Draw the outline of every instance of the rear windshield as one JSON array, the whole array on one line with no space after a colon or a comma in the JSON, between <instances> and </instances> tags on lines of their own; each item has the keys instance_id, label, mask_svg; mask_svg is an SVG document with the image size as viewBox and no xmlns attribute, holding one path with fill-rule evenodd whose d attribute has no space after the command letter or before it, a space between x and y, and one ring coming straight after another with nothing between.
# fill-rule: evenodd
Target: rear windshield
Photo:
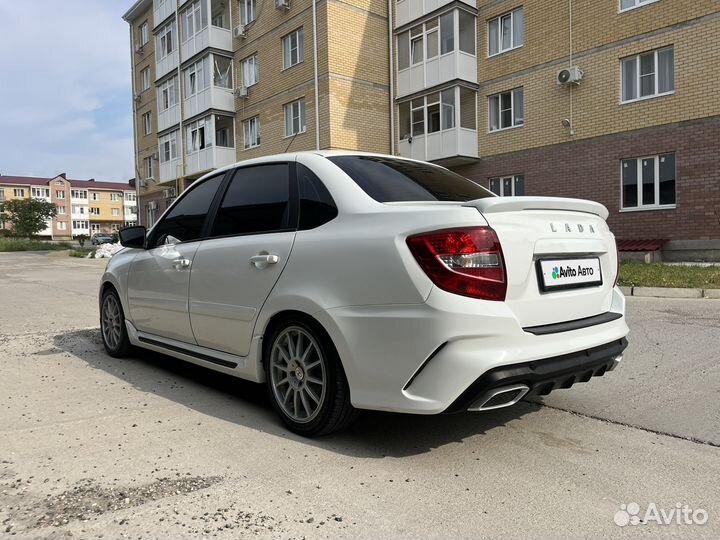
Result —
<instances>
[{"instance_id":1,"label":"rear windshield","mask_svg":"<svg viewBox=\"0 0 720 540\"><path fill-rule=\"evenodd\" d=\"M494 196L490 191L464 177L440 167L418 162L373 156L333 156L328 158L348 175L370 196L378 202L440 201L465 201Z\"/></svg>"}]
</instances>

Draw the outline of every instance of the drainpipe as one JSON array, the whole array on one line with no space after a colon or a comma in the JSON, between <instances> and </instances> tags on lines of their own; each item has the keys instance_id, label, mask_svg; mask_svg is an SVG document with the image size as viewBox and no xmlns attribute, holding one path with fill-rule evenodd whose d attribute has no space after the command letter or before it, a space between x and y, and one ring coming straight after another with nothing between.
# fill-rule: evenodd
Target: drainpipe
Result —
<instances>
[{"instance_id":1,"label":"drainpipe","mask_svg":"<svg viewBox=\"0 0 720 540\"><path fill-rule=\"evenodd\" d=\"M388 0L388 27L389 49L389 102L390 124L390 154L395 156L395 133L394 110L394 50L393 27L392 4L393 0Z\"/></svg>"},{"instance_id":2,"label":"drainpipe","mask_svg":"<svg viewBox=\"0 0 720 540\"><path fill-rule=\"evenodd\" d=\"M136 223L141 224L139 211L140 203L140 170L138 166L139 151L136 116L137 118L137 104L135 98L135 77L134 52L135 48L132 22L128 21L129 27L130 44L131 88L133 119L134 158L134 168L136 180L135 188L136 196L136 206L138 211L136 214ZM125 209L124 202L124 194L123 197L123 214Z\"/></svg>"},{"instance_id":3,"label":"drainpipe","mask_svg":"<svg viewBox=\"0 0 720 540\"><path fill-rule=\"evenodd\" d=\"M315 128L316 150L320 150L319 100L319 89L318 85L319 81L318 72L318 52L317 29L317 17L316 0L312 0L313 37L314 74L315 107Z\"/></svg>"},{"instance_id":4,"label":"drainpipe","mask_svg":"<svg viewBox=\"0 0 720 540\"><path fill-rule=\"evenodd\" d=\"M178 95L180 113L179 128L179 147L181 155L181 176L175 178L175 197L177 198L181 192L179 188L181 180L184 186L184 180L186 168L185 155L184 132L184 101L181 66L182 62L182 57L181 50L182 44L180 36L181 28L181 23L179 9L179 1L176 1L175 19L177 27L176 34L178 46L178 60L177 73ZM210 31L210 5L209 0L204 0L206 3L206 9L208 9L208 36Z\"/></svg>"},{"instance_id":5,"label":"drainpipe","mask_svg":"<svg viewBox=\"0 0 720 540\"><path fill-rule=\"evenodd\" d=\"M571 68L573 64L573 23L572 0L569 0L569 62ZM575 129L573 115L573 86L571 83L569 91L569 105L570 135L575 136Z\"/></svg>"}]
</instances>

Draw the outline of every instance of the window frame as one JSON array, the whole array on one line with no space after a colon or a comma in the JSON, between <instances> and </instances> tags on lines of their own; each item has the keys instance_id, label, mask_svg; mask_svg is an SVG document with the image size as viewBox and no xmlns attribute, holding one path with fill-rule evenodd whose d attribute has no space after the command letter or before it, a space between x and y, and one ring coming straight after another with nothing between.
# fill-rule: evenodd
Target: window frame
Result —
<instances>
[{"instance_id":1,"label":"window frame","mask_svg":"<svg viewBox=\"0 0 720 540\"><path fill-rule=\"evenodd\" d=\"M506 175L490 177L488 179L488 189L494 193L499 197L518 196L524 196L525 194L525 174L513 174L511 175ZM509 194L504 193L504 181L509 179L511 182L511 193ZM516 189L519 179L522 183L523 187L523 193L520 195L516 195ZM499 182L500 193L496 193L491 187L494 180Z\"/></svg>"},{"instance_id":2,"label":"window frame","mask_svg":"<svg viewBox=\"0 0 720 540\"><path fill-rule=\"evenodd\" d=\"M159 112L164 112L169 110L178 105L180 100L179 84L179 79L176 74L163 81L157 88L158 108ZM168 106L164 107L164 95L167 92L168 99Z\"/></svg>"},{"instance_id":3,"label":"window frame","mask_svg":"<svg viewBox=\"0 0 720 540\"><path fill-rule=\"evenodd\" d=\"M143 131L143 135L146 136L152 134L152 121L151 110L146 112L142 114Z\"/></svg>"},{"instance_id":4,"label":"window frame","mask_svg":"<svg viewBox=\"0 0 720 540\"><path fill-rule=\"evenodd\" d=\"M25 196L25 189L23 188L13 188L14 197L19 198L24 198Z\"/></svg>"},{"instance_id":5,"label":"window frame","mask_svg":"<svg viewBox=\"0 0 720 540\"><path fill-rule=\"evenodd\" d=\"M177 30L174 26L176 22L173 20L162 27L156 34L156 42L155 46L156 52L156 61L160 62L176 51L178 47ZM170 33L170 38L169 42L171 48L168 52L167 47L168 40L167 37ZM166 45L163 47L163 39Z\"/></svg>"},{"instance_id":6,"label":"window frame","mask_svg":"<svg viewBox=\"0 0 720 540\"><path fill-rule=\"evenodd\" d=\"M140 41L140 46L142 47L149 43L149 24L146 19L139 27Z\"/></svg>"},{"instance_id":7,"label":"window frame","mask_svg":"<svg viewBox=\"0 0 720 540\"><path fill-rule=\"evenodd\" d=\"M494 94L488 96L488 129L487 133L495 133L523 127L526 125L525 119L524 88L525 87L521 86L512 89ZM512 121L512 125L506 127L502 127L502 95L510 93L511 99L511 107L510 109ZM522 90L523 94L523 122L519 124L515 123L515 95L518 90ZM493 98L498 98L498 128L492 130L492 118L491 114L492 108L490 103Z\"/></svg>"},{"instance_id":8,"label":"window frame","mask_svg":"<svg viewBox=\"0 0 720 540\"><path fill-rule=\"evenodd\" d=\"M491 58L523 47L525 40L525 19L524 6L518 6L518 7L486 20L487 38L487 57ZM523 30L523 41L518 45L515 44L515 13L522 10ZM502 30L502 20L506 17L510 17L510 47L503 49L502 46L503 37ZM493 22L496 22L498 26L497 35L497 52L491 53L491 48L490 27Z\"/></svg>"},{"instance_id":9,"label":"window frame","mask_svg":"<svg viewBox=\"0 0 720 540\"><path fill-rule=\"evenodd\" d=\"M672 151L639 157L626 157L620 159L620 213L677 209L678 193L678 177L677 152ZM675 161L674 166L675 198L675 202L667 204L660 204L660 157L673 155ZM624 162L635 159L637 170L636 172L637 198L638 205L633 207L625 207L623 175L624 171ZM642 200L642 160L653 159L654 161L653 169L654 175L654 204L646 205L641 204Z\"/></svg>"},{"instance_id":10,"label":"window frame","mask_svg":"<svg viewBox=\"0 0 720 540\"><path fill-rule=\"evenodd\" d=\"M622 0L618 0L618 13L623 13L637 9L655 3L660 0L633 0L635 5L625 8L622 7Z\"/></svg>"},{"instance_id":11,"label":"window frame","mask_svg":"<svg viewBox=\"0 0 720 540\"><path fill-rule=\"evenodd\" d=\"M285 35L281 38L283 61L283 71L291 68L304 62L304 27L300 25L300 27ZM296 40L297 62L292 63L292 39L294 35ZM289 43L288 48L289 58L286 52L286 42Z\"/></svg>"},{"instance_id":12,"label":"window frame","mask_svg":"<svg viewBox=\"0 0 720 540\"><path fill-rule=\"evenodd\" d=\"M210 24L209 18L208 7L205 0L192 0L185 6L183 6L183 10L180 15L182 23L177 26L182 26L182 43L186 43L197 36L202 32L207 29ZM193 34L187 32L190 23L188 21L192 15ZM198 16L200 21L200 26L197 25Z\"/></svg>"},{"instance_id":13,"label":"window frame","mask_svg":"<svg viewBox=\"0 0 720 540\"><path fill-rule=\"evenodd\" d=\"M154 178L153 174L154 176L153 163L152 165L153 160L152 155L148 157L144 158L145 172L145 179L150 179Z\"/></svg>"},{"instance_id":14,"label":"window frame","mask_svg":"<svg viewBox=\"0 0 720 540\"><path fill-rule=\"evenodd\" d=\"M246 26L256 20L257 16L257 5L256 0L240 0L239 4L240 12L240 24ZM252 7L252 17L250 18L247 16L248 12L248 5Z\"/></svg>"},{"instance_id":15,"label":"window frame","mask_svg":"<svg viewBox=\"0 0 720 540\"><path fill-rule=\"evenodd\" d=\"M240 68L242 79L242 83L245 87L249 88L253 86L259 82L259 70L258 53L256 52L240 60ZM253 71L254 79L252 83L253 84L249 84L247 78L246 73L247 75L246 64L248 67L251 63L253 67L252 73Z\"/></svg>"},{"instance_id":16,"label":"window frame","mask_svg":"<svg viewBox=\"0 0 720 540\"><path fill-rule=\"evenodd\" d=\"M620 58L620 104L623 105L656 98L673 95L675 94L676 82L675 73L676 75L675 48L674 44ZM665 92L659 92L660 79L659 74L659 53L672 49L673 55L673 70L672 75L673 89ZM641 69L641 57L653 53L654 71L654 81L655 93L644 96L641 96L641 82L642 78ZM629 99L624 99L624 86L625 80L624 76L625 68L625 62L632 59L635 64L635 80L637 97Z\"/></svg>"},{"instance_id":17,"label":"window frame","mask_svg":"<svg viewBox=\"0 0 720 540\"><path fill-rule=\"evenodd\" d=\"M249 150L254 148L258 148L261 144L261 131L260 114L254 116L247 119L243 120L243 150ZM255 129L257 133L256 144L247 145L248 137L248 129L251 122L254 122L256 125Z\"/></svg>"},{"instance_id":18,"label":"window frame","mask_svg":"<svg viewBox=\"0 0 720 540\"><path fill-rule=\"evenodd\" d=\"M141 70L141 91L145 91L150 89L151 85L150 72L150 68L149 66Z\"/></svg>"},{"instance_id":19,"label":"window frame","mask_svg":"<svg viewBox=\"0 0 720 540\"><path fill-rule=\"evenodd\" d=\"M287 103L283 105L283 111L285 126L285 136L282 138L289 138L307 132L306 99L303 97ZM296 104L298 104L298 119L300 124L301 124L298 131L288 132L288 108L292 107ZM292 118L290 124L291 127L295 117L291 112ZM299 107L301 103L303 107Z\"/></svg>"}]
</instances>

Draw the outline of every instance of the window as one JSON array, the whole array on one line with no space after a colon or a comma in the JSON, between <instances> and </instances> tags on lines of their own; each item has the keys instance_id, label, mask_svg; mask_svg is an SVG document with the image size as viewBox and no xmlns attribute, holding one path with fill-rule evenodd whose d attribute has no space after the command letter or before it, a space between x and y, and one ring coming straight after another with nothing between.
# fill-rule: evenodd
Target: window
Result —
<instances>
[{"instance_id":1,"label":"window","mask_svg":"<svg viewBox=\"0 0 720 540\"><path fill-rule=\"evenodd\" d=\"M146 157L148 158L144 158L144 162L145 178L148 179L153 178L153 158L151 157Z\"/></svg>"},{"instance_id":2,"label":"window","mask_svg":"<svg viewBox=\"0 0 720 540\"><path fill-rule=\"evenodd\" d=\"M301 99L284 105L285 115L285 132L287 137L305 132L306 127L305 120L305 99Z\"/></svg>"},{"instance_id":3,"label":"window","mask_svg":"<svg viewBox=\"0 0 720 540\"><path fill-rule=\"evenodd\" d=\"M78 220L73 220L72 223L72 228L75 230L88 230L89 228L89 223L88 221Z\"/></svg>"},{"instance_id":4,"label":"window","mask_svg":"<svg viewBox=\"0 0 720 540\"><path fill-rule=\"evenodd\" d=\"M158 31L156 35L156 59L159 61L165 58L177 49L177 39L174 28L174 23L171 22Z\"/></svg>"},{"instance_id":5,"label":"window","mask_svg":"<svg viewBox=\"0 0 720 540\"><path fill-rule=\"evenodd\" d=\"M32 197L36 198L43 198L50 197L50 189L48 188L37 188L33 187L32 189L31 187L31 193Z\"/></svg>"},{"instance_id":6,"label":"window","mask_svg":"<svg viewBox=\"0 0 720 540\"><path fill-rule=\"evenodd\" d=\"M188 190L157 226L153 229L148 245L155 247L166 242L171 243L192 241L201 238L203 227L212 202L222 182L224 175L220 175L192 185ZM148 217L154 219L155 203L149 203L154 205L152 217L148 211Z\"/></svg>"},{"instance_id":7,"label":"window","mask_svg":"<svg viewBox=\"0 0 720 540\"><path fill-rule=\"evenodd\" d=\"M132 202L136 201L136 194L134 193L125 193L124 196L124 200L128 202Z\"/></svg>"},{"instance_id":8,"label":"window","mask_svg":"<svg viewBox=\"0 0 720 540\"><path fill-rule=\"evenodd\" d=\"M514 175L505 177L491 178L489 181L489 189L498 196L520 196L524 195L524 175Z\"/></svg>"},{"instance_id":9,"label":"window","mask_svg":"<svg viewBox=\"0 0 720 540\"><path fill-rule=\"evenodd\" d=\"M57 180L55 183L56 186L62 186L60 187L64 186L64 182L61 180Z\"/></svg>"},{"instance_id":10,"label":"window","mask_svg":"<svg viewBox=\"0 0 720 540\"><path fill-rule=\"evenodd\" d=\"M166 110L178 104L179 97L178 80L176 75L161 84L158 88L158 105L161 112Z\"/></svg>"},{"instance_id":11,"label":"window","mask_svg":"<svg viewBox=\"0 0 720 540\"><path fill-rule=\"evenodd\" d=\"M290 208L290 166L286 163L277 163L237 169L232 179L217 214L211 235L216 236L275 232L294 228L295 223L291 223Z\"/></svg>"},{"instance_id":12,"label":"window","mask_svg":"<svg viewBox=\"0 0 720 540\"><path fill-rule=\"evenodd\" d=\"M213 62L214 66L213 75L213 83L215 87L228 89L232 89L232 60L223 56L213 55Z\"/></svg>"},{"instance_id":13,"label":"window","mask_svg":"<svg viewBox=\"0 0 720 540\"><path fill-rule=\"evenodd\" d=\"M183 41L187 41L206 28L208 23L207 4L207 0L197 0L191 3L189 8L182 13L183 33Z\"/></svg>"},{"instance_id":14,"label":"window","mask_svg":"<svg viewBox=\"0 0 720 540\"><path fill-rule=\"evenodd\" d=\"M622 160L622 209L641 209L671 207L676 204L676 164L674 152L651 157L626 159Z\"/></svg>"},{"instance_id":15,"label":"window","mask_svg":"<svg viewBox=\"0 0 720 540\"><path fill-rule=\"evenodd\" d=\"M223 116L219 115L215 115L215 144L219 147L234 148L234 121L232 117Z\"/></svg>"},{"instance_id":16,"label":"window","mask_svg":"<svg viewBox=\"0 0 720 540\"><path fill-rule=\"evenodd\" d=\"M66 229L66 222L62 221L58 221L60 222L57 222L57 226L58 230L65 231Z\"/></svg>"},{"instance_id":17,"label":"window","mask_svg":"<svg viewBox=\"0 0 720 540\"><path fill-rule=\"evenodd\" d=\"M73 205L72 208L72 213L75 214L83 214L87 213L85 211L86 207L77 205Z\"/></svg>"},{"instance_id":18,"label":"window","mask_svg":"<svg viewBox=\"0 0 720 540\"><path fill-rule=\"evenodd\" d=\"M65 197L65 190L56 190L56 198L59 199L64 199ZM49 196L49 189L48 192L46 196Z\"/></svg>"},{"instance_id":19,"label":"window","mask_svg":"<svg viewBox=\"0 0 720 540\"><path fill-rule=\"evenodd\" d=\"M674 72L674 51L672 47L661 49L622 59L622 101L626 102L649 98L673 93L675 89Z\"/></svg>"},{"instance_id":20,"label":"window","mask_svg":"<svg viewBox=\"0 0 720 540\"><path fill-rule=\"evenodd\" d=\"M91 195L91 200L96 201L100 200L100 194L96 192L92 192Z\"/></svg>"},{"instance_id":21,"label":"window","mask_svg":"<svg viewBox=\"0 0 720 540\"><path fill-rule=\"evenodd\" d=\"M15 197L25 197L25 190L21 188L16 188L13 190L14 196Z\"/></svg>"},{"instance_id":22,"label":"window","mask_svg":"<svg viewBox=\"0 0 720 540\"><path fill-rule=\"evenodd\" d=\"M296 165L299 193L299 230L307 230L315 228L328 222L335 218L338 214L337 208L329 192L320 179L309 169L305 166L299 163Z\"/></svg>"},{"instance_id":23,"label":"window","mask_svg":"<svg viewBox=\"0 0 720 540\"><path fill-rule=\"evenodd\" d=\"M249 87L255 85L259 80L259 67L257 54L255 54L241 61L242 82L244 86Z\"/></svg>"},{"instance_id":24,"label":"window","mask_svg":"<svg viewBox=\"0 0 720 540\"><path fill-rule=\"evenodd\" d=\"M633 9L644 5L653 3L658 0L620 0L620 11L624 11Z\"/></svg>"},{"instance_id":25,"label":"window","mask_svg":"<svg viewBox=\"0 0 720 540\"><path fill-rule=\"evenodd\" d=\"M112 208L111 211L111 215L116 217L120 215L119 213L119 209L117 208Z\"/></svg>"},{"instance_id":26,"label":"window","mask_svg":"<svg viewBox=\"0 0 720 540\"><path fill-rule=\"evenodd\" d=\"M150 87L151 82L150 77L150 69L151 68L147 67L141 71L141 77L142 91L148 90Z\"/></svg>"},{"instance_id":27,"label":"window","mask_svg":"<svg viewBox=\"0 0 720 540\"><path fill-rule=\"evenodd\" d=\"M493 196L491 192L472 181L448 170L431 164L393 158L369 156L334 156L328 158L351 178L371 197L379 202L428 201L466 201Z\"/></svg>"},{"instance_id":28,"label":"window","mask_svg":"<svg viewBox=\"0 0 720 540\"><path fill-rule=\"evenodd\" d=\"M178 131L175 131L160 138L159 142L160 148L160 162L162 163L177 159L178 155L177 150L177 139Z\"/></svg>"},{"instance_id":29,"label":"window","mask_svg":"<svg viewBox=\"0 0 720 540\"><path fill-rule=\"evenodd\" d=\"M258 115L243 122L244 140L244 148L248 149L256 147L260 145L261 137L260 119Z\"/></svg>"},{"instance_id":30,"label":"window","mask_svg":"<svg viewBox=\"0 0 720 540\"><path fill-rule=\"evenodd\" d=\"M111 193L111 201L116 202L120 201L121 199L121 195L118 193Z\"/></svg>"},{"instance_id":31,"label":"window","mask_svg":"<svg viewBox=\"0 0 720 540\"><path fill-rule=\"evenodd\" d=\"M151 112L147 112L142 115L143 131L144 135L148 135L152 133L152 129Z\"/></svg>"},{"instance_id":32,"label":"window","mask_svg":"<svg viewBox=\"0 0 720 540\"><path fill-rule=\"evenodd\" d=\"M86 190L79 190L75 189L77 190L72 190L71 195L73 199L87 199L88 195Z\"/></svg>"},{"instance_id":33,"label":"window","mask_svg":"<svg viewBox=\"0 0 720 540\"><path fill-rule=\"evenodd\" d=\"M456 127L455 118L455 88L451 88L437 92L399 104L400 134L400 139L407 139L411 136L420 136Z\"/></svg>"},{"instance_id":34,"label":"window","mask_svg":"<svg viewBox=\"0 0 720 540\"><path fill-rule=\"evenodd\" d=\"M303 29L302 27L282 38L283 50L283 69L287 69L304 61L304 44Z\"/></svg>"},{"instance_id":35,"label":"window","mask_svg":"<svg viewBox=\"0 0 720 540\"><path fill-rule=\"evenodd\" d=\"M519 88L510 91L494 95L489 97L489 127L490 131L495 131L524 125L524 102L523 89Z\"/></svg>"},{"instance_id":36,"label":"window","mask_svg":"<svg viewBox=\"0 0 720 540\"><path fill-rule=\"evenodd\" d=\"M140 35L140 45L142 46L146 45L149 41L149 26L147 21L146 21L141 24L139 33Z\"/></svg>"},{"instance_id":37,"label":"window","mask_svg":"<svg viewBox=\"0 0 720 540\"><path fill-rule=\"evenodd\" d=\"M522 6L510 12L488 21L488 55L491 56L505 52L522 46L524 42L524 12Z\"/></svg>"},{"instance_id":38,"label":"window","mask_svg":"<svg viewBox=\"0 0 720 540\"><path fill-rule=\"evenodd\" d=\"M204 118L191 123L187 126L187 153L189 154L206 148L207 147L212 146L212 141L210 138L210 118Z\"/></svg>"},{"instance_id":39,"label":"window","mask_svg":"<svg viewBox=\"0 0 720 540\"><path fill-rule=\"evenodd\" d=\"M459 40L459 50L475 56L475 36L476 20L475 16L463 10L454 10L433 18L406 31L399 34L397 38L398 70L406 69L413 65L422 63L424 59L429 60L456 50L456 40ZM456 13L458 21L457 26L455 21ZM456 36L456 25L458 32Z\"/></svg>"},{"instance_id":40,"label":"window","mask_svg":"<svg viewBox=\"0 0 720 540\"><path fill-rule=\"evenodd\" d=\"M97 233L101 231L101 225L98 223L92 223L91 225L90 223L90 228L93 233Z\"/></svg>"},{"instance_id":41,"label":"window","mask_svg":"<svg viewBox=\"0 0 720 540\"><path fill-rule=\"evenodd\" d=\"M58 215L62 215L66 214L66 207L63 205L58 205L57 208L57 213Z\"/></svg>"},{"instance_id":42,"label":"window","mask_svg":"<svg viewBox=\"0 0 720 540\"><path fill-rule=\"evenodd\" d=\"M255 20L256 16L256 0L240 0L240 8L241 24L246 25Z\"/></svg>"},{"instance_id":43,"label":"window","mask_svg":"<svg viewBox=\"0 0 720 540\"><path fill-rule=\"evenodd\" d=\"M92 215L100 215L100 208L98 207L90 207L89 210L89 214Z\"/></svg>"},{"instance_id":44,"label":"window","mask_svg":"<svg viewBox=\"0 0 720 540\"><path fill-rule=\"evenodd\" d=\"M198 61L185 70L185 91L186 97L192 96L209 87L209 57L206 57Z\"/></svg>"}]
</instances>

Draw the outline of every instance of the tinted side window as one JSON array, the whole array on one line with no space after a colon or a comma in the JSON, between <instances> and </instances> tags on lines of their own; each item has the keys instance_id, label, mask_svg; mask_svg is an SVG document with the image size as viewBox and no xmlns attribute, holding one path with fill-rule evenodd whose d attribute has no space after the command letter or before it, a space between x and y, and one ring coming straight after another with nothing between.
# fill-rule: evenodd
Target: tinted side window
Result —
<instances>
[{"instance_id":1,"label":"tinted side window","mask_svg":"<svg viewBox=\"0 0 720 540\"><path fill-rule=\"evenodd\" d=\"M309 169L301 164L297 164L297 173L299 188L299 230L305 230L312 229L330 221L338 215L338 211L330 194L320 179Z\"/></svg>"},{"instance_id":2,"label":"tinted side window","mask_svg":"<svg viewBox=\"0 0 720 540\"><path fill-rule=\"evenodd\" d=\"M372 156L336 156L327 158L338 166L349 176L370 196L378 202L431 201L465 201L494 196L490 191L464 177L443 168L427 164L405 160Z\"/></svg>"},{"instance_id":3,"label":"tinted side window","mask_svg":"<svg viewBox=\"0 0 720 540\"><path fill-rule=\"evenodd\" d=\"M170 236L181 242L191 241L200 238L205 220L213 200L222 182L224 175L219 175L192 186L165 217L154 229L152 235L152 247L165 243L166 237Z\"/></svg>"},{"instance_id":4,"label":"tinted side window","mask_svg":"<svg viewBox=\"0 0 720 540\"><path fill-rule=\"evenodd\" d=\"M242 168L235 172L217 214L212 232L212 236L219 236L277 231L290 229L290 165L286 163L279 163Z\"/></svg>"}]
</instances>

